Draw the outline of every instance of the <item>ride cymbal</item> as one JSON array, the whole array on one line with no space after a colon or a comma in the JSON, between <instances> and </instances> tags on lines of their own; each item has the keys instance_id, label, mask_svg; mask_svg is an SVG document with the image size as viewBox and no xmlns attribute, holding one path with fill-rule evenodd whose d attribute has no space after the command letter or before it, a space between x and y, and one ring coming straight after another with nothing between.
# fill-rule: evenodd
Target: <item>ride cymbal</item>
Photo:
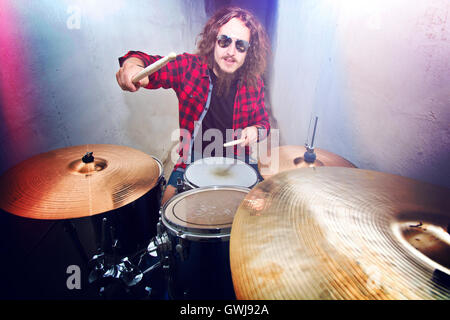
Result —
<instances>
[{"instance_id":1,"label":"ride cymbal","mask_svg":"<svg viewBox=\"0 0 450 320\"><path fill-rule=\"evenodd\" d=\"M260 159L258 164L259 170L264 179L266 179L277 173L297 168L318 167L324 166L357 168L354 164L340 156L320 148L315 148L314 151L316 154L316 160L312 163L305 162L304 155L306 150L304 146L290 145L276 147L270 151L271 155L268 155L268 159Z\"/></svg>"},{"instance_id":2,"label":"ride cymbal","mask_svg":"<svg viewBox=\"0 0 450 320\"><path fill-rule=\"evenodd\" d=\"M0 208L12 214L28 218L41 219L65 219L89 216L109 211L123 206L139 198L155 186L162 170L156 160L150 156L140 151L128 147L103 144L91 144L58 149L29 158L10 169L0 178ZM90 158L88 152L93 152Z\"/></svg>"},{"instance_id":3,"label":"ride cymbal","mask_svg":"<svg viewBox=\"0 0 450 320\"><path fill-rule=\"evenodd\" d=\"M246 196L237 211L233 222L230 241L230 257L233 282L237 298L243 299L450 299L450 236L448 232L450 217L450 190L445 188L394 175L361 169L333 167L315 167L282 172L258 184Z\"/></svg>"}]
</instances>

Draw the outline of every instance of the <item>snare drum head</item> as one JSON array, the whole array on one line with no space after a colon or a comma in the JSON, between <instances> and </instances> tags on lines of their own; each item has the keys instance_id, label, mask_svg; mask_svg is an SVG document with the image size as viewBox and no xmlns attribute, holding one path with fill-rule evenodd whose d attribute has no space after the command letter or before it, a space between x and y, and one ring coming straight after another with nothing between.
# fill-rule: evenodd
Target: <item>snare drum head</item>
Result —
<instances>
[{"instance_id":1,"label":"snare drum head","mask_svg":"<svg viewBox=\"0 0 450 320\"><path fill-rule=\"evenodd\" d=\"M198 160L187 167L184 178L185 178L186 182L194 187L217 186L238 186L248 188L253 187L258 181L257 173L253 168L241 160L229 158L217 157L211 157Z\"/></svg>"},{"instance_id":2,"label":"snare drum head","mask_svg":"<svg viewBox=\"0 0 450 320\"><path fill-rule=\"evenodd\" d=\"M242 201L249 191L247 188L227 187L207 187L194 189L184 192L173 198L164 206L162 218L164 225L174 232L185 232L200 235L200 234L215 236L227 235L229 236L235 213Z\"/></svg>"}]
</instances>

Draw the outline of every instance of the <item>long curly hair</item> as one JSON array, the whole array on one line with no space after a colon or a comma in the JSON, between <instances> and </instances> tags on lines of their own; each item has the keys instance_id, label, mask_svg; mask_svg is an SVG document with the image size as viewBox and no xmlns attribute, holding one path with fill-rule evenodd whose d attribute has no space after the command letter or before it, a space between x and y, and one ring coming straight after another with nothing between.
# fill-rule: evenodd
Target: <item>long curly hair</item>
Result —
<instances>
[{"instance_id":1,"label":"long curly hair","mask_svg":"<svg viewBox=\"0 0 450 320\"><path fill-rule=\"evenodd\" d=\"M265 70L270 53L270 42L266 32L263 26L252 13L244 9L236 7L226 7L217 11L207 22L202 32L198 37L200 38L197 45L197 54L206 57L209 68L213 68L214 64L214 50L219 29L233 18L238 18L250 29L250 45L244 63L239 71L238 76L252 86L256 86L258 79L261 78Z\"/></svg>"}]
</instances>

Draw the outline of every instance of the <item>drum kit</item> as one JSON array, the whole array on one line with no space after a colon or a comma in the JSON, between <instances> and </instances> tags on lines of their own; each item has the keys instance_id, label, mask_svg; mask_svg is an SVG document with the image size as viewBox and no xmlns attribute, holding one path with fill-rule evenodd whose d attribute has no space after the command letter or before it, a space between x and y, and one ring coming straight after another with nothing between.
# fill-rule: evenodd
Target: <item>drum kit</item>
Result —
<instances>
[{"instance_id":1,"label":"drum kit","mask_svg":"<svg viewBox=\"0 0 450 320\"><path fill-rule=\"evenodd\" d=\"M152 272L162 270L168 299L450 299L450 251L450 193L448 189L389 174L356 168L352 163L328 151L316 149L317 159L305 161L304 148L297 146L282 146L272 152L272 156L277 155L279 165L277 171L260 171L265 179L260 182L255 169L240 160L224 158L207 158L195 161L187 167L176 195L161 207L161 198L165 184L163 166L159 160L140 151L125 146L105 145L83 145L54 150L28 159L8 170L0 179L0 207L4 213L29 219L60 221L67 226L68 235L89 268L89 282L102 296L110 283L119 284L125 293L138 286L152 287ZM93 254L86 251L73 223L80 219L90 219L97 250ZM267 168L271 163L259 163L259 169Z\"/></svg>"}]
</instances>

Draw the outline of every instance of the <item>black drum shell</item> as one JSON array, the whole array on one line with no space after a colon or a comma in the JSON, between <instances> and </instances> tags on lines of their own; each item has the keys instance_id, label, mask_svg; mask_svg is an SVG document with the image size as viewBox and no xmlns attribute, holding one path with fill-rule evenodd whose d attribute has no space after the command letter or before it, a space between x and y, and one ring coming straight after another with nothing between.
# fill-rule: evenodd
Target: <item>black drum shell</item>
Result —
<instances>
[{"instance_id":1,"label":"black drum shell","mask_svg":"<svg viewBox=\"0 0 450 320\"><path fill-rule=\"evenodd\" d=\"M178 300L236 300L231 274L229 254L229 242L231 230L231 224L219 227L203 228L197 228L193 226L184 226L167 218L167 212L182 199L185 199L197 193L201 193L205 191L238 191L244 194L242 198L251 190L247 188L236 186L208 186L189 190L176 196L164 205L161 214L161 221L164 232L169 237L170 249L167 253L168 259L168 292L170 298Z\"/></svg>"},{"instance_id":2,"label":"black drum shell","mask_svg":"<svg viewBox=\"0 0 450 320\"><path fill-rule=\"evenodd\" d=\"M232 281L229 257L229 240L218 240L196 241L186 240L168 233L173 247L171 255L171 263L169 272L168 291L170 299L183 300L232 300L236 299ZM179 244L184 247L183 253L177 252L174 247ZM181 257L182 253L185 257Z\"/></svg>"},{"instance_id":3,"label":"black drum shell","mask_svg":"<svg viewBox=\"0 0 450 320\"><path fill-rule=\"evenodd\" d=\"M107 255L129 256L147 247L150 241L156 234L156 228L159 218L159 212L164 182L162 176L155 187L139 198L132 202L122 207L100 214L90 217L94 230L97 247ZM106 235L103 229L103 220L106 219L107 222ZM117 247L113 249L114 240L118 240ZM112 227L113 231L112 236L110 231Z\"/></svg>"}]
</instances>

